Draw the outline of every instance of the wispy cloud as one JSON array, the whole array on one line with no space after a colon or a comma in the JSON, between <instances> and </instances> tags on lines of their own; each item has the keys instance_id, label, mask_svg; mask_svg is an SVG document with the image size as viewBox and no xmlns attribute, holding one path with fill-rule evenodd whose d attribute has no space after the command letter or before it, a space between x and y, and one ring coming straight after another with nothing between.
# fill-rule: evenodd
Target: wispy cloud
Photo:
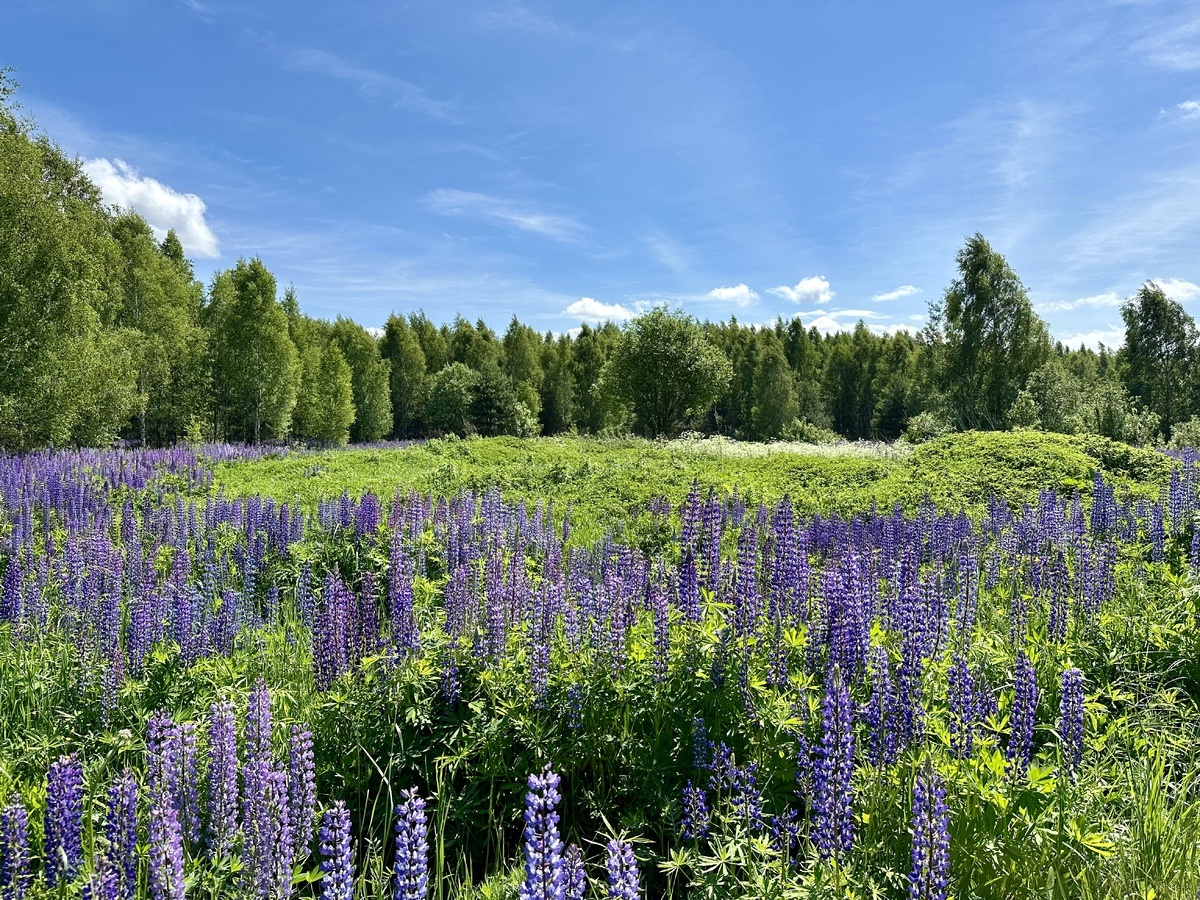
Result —
<instances>
[{"instance_id":1,"label":"wispy cloud","mask_svg":"<svg viewBox=\"0 0 1200 900\"><path fill-rule=\"evenodd\" d=\"M503 7L487 11L478 20L485 29L521 31L544 36L556 37L573 35L575 30L566 24L546 16L534 12L521 3L511 3Z\"/></svg>"},{"instance_id":2,"label":"wispy cloud","mask_svg":"<svg viewBox=\"0 0 1200 900\"><path fill-rule=\"evenodd\" d=\"M1189 100L1180 103L1169 109L1162 109L1160 112L1160 117L1169 119L1176 122L1188 122L1200 120L1200 100Z\"/></svg>"},{"instance_id":3,"label":"wispy cloud","mask_svg":"<svg viewBox=\"0 0 1200 900\"><path fill-rule=\"evenodd\" d=\"M210 258L219 256L219 242L205 219L206 205L196 194L179 192L153 178L141 175L135 168L121 159L86 159L83 164L84 171L100 189L106 203L134 210L142 215L160 240L173 228L188 254Z\"/></svg>"},{"instance_id":4,"label":"wispy cloud","mask_svg":"<svg viewBox=\"0 0 1200 900\"><path fill-rule=\"evenodd\" d=\"M635 312L620 304L608 304L588 297L584 297L570 304L562 313L565 316L591 322L600 323L606 321L621 321L629 319L635 316Z\"/></svg>"},{"instance_id":5,"label":"wispy cloud","mask_svg":"<svg viewBox=\"0 0 1200 900\"><path fill-rule=\"evenodd\" d=\"M577 240L585 229L574 217L538 209L528 204L509 200L482 193L440 187L425 196L425 206L431 211L446 216L465 216L515 228L544 236L560 242L572 242Z\"/></svg>"},{"instance_id":6,"label":"wispy cloud","mask_svg":"<svg viewBox=\"0 0 1200 900\"><path fill-rule=\"evenodd\" d=\"M689 278L695 266L695 256L690 248L676 240L664 234L652 234L643 238L643 243L647 251L654 260L677 276L684 278Z\"/></svg>"},{"instance_id":7,"label":"wispy cloud","mask_svg":"<svg viewBox=\"0 0 1200 900\"><path fill-rule=\"evenodd\" d=\"M1112 290L1104 293L1067 301L1053 301L1037 305L1037 311L1047 313L1071 311L1083 308L1099 308L1120 306L1124 298Z\"/></svg>"},{"instance_id":8,"label":"wispy cloud","mask_svg":"<svg viewBox=\"0 0 1200 900\"><path fill-rule=\"evenodd\" d=\"M276 46L271 39L264 39L282 58L287 66L297 70L314 72L354 83L364 95L371 97L383 97L391 101L394 107L421 113L440 120L454 120L457 105L452 102L433 98L420 86L387 73L354 63L327 51L308 47L287 48Z\"/></svg>"},{"instance_id":9,"label":"wispy cloud","mask_svg":"<svg viewBox=\"0 0 1200 900\"><path fill-rule=\"evenodd\" d=\"M1157 20L1133 45L1133 50L1144 55L1154 65L1176 71L1192 71L1200 69L1200 16L1186 12L1182 15L1166 20Z\"/></svg>"},{"instance_id":10,"label":"wispy cloud","mask_svg":"<svg viewBox=\"0 0 1200 900\"><path fill-rule=\"evenodd\" d=\"M827 303L835 294L828 280L819 275L802 278L794 287L780 286L769 289L768 293L783 297L793 302L802 303Z\"/></svg>"},{"instance_id":11,"label":"wispy cloud","mask_svg":"<svg viewBox=\"0 0 1200 900\"><path fill-rule=\"evenodd\" d=\"M731 287L718 287L708 292L707 297L725 302L731 302L741 306L746 306L759 299L759 295L743 282Z\"/></svg>"},{"instance_id":12,"label":"wispy cloud","mask_svg":"<svg viewBox=\"0 0 1200 900\"><path fill-rule=\"evenodd\" d=\"M1165 279L1153 279L1153 283L1159 287L1167 296L1179 303L1183 303L1200 297L1200 285L1182 279L1172 278Z\"/></svg>"},{"instance_id":13,"label":"wispy cloud","mask_svg":"<svg viewBox=\"0 0 1200 900\"><path fill-rule=\"evenodd\" d=\"M894 289L883 293L875 294L872 299L879 301L888 301L920 293L922 289L910 284L905 284Z\"/></svg>"}]
</instances>

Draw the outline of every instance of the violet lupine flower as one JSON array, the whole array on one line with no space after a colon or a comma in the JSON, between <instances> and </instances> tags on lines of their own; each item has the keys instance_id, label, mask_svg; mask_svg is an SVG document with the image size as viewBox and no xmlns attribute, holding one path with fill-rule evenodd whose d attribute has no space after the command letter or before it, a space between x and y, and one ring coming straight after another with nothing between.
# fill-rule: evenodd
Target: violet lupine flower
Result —
<instances>
[{"instance_id":1,"label":"violet lupine flower","mask_svg":"<svg viewBox=\"0 0 1200 900\"><path fill-rule=\"evenodd\" d=\"M396 811L394 894L395 900L425 900L428 893L428 822L425 810L426 804L414 788L400 791L401 802Z\"/></svg>"},{"instance_id":2,"label":"violet lupine flower","mask_svg":"<svg viewBox=\"0 0 1200 900\"><path fill-rule=\"evenodd\" d=\"M8 805L0 811L0 896L7 900L22 900L31 882L28 815L20 796L14 796Z\"/></svg>"},{"instance_id":3,"label":"violet lupine flower","mask_svg":"<svg viewBox=\"0 0 1200 900\"><path fill-rule=\"evenodd\" d=\"M762 800L761 791L757 784L757 763L751 763L745 766L735 767L732 778L731 804L752 832L762 828Z\"/></svg>"},{"instance_id":4,"label":"violet lupine flower","mask_svg":"<svg viewBox=\"0 0 1200 900\"><path fill-rule=\"evenodd\" d=\"M185 900L183 838L178 819L175 800L167 778L160 777L152 779L150 787L149 830L149 881L152 900Z\"/></svg>"},{"instance_id":5,"label":"violet lupine flower","mask_svg":"<svg viewBox=\"0 0 1200 900\"><path fill-rule=\"evenodd\" d=\"M234 705L226 701L211 705L208 735L209 746L207 839L210 857L215 858L232 853L238 822L238 768Z\"/></svg>"},{"instance_id":6,"label":"violet lupine flower","mask_svg":"<svg viewBox=\"0 0 1200 900\"><path fill-rule=\"evenodd\" d=\"M186 840L194 845L199 843L201 832L199 801L199 777L197 763L197 749L194 723L184 723L178 727L179 755L179 780L176 799L179 813L180 825Z\"/></svg>"},{"instance_id":7,"label":"violet lupine flower","mask_svg":"<svg viewBox=\"0 0 1200 900\"><path fill-rule=\"evenodd\" d=\"M828 682L823 702L823 731L814 766L814 788L815 838L821 858L828 859L850 850L854 840L852 809L853 796L852 789L854 739L851 701L840 671L835 667Z\"/></svg>"},{"instance_id":8,"label":"violet lupine flower","mask_svg":"<svg viewBox=\"0 0 1200 900\"><path fill-rule=\"evenodd\" d=\"M245 839L243 850L244 869L259 900L279 900L290 897L293 857L290 823L288 819L286 773L273 767L267 760L260 759L247 763L244 811L243 816Z\"/></svg>"},{"instance_id":9,"label":"violet lupine flower","mask_svg":"<svg viewBox=\"0 0 1200 900\"><path fill-rule=\"evenodd\" d=\"M108 795L108 806L105 822L106 846L103 859L117 880L115 897L121 900L132 900L136 893L137 885L137 864L138 784L132 771L126 768L110 787Z\"/></svg>"},{"instance_id":10,"label":"violet lupine flower","mask_svg":"<svg viewBox=\"0 0 1200 900\"><path fill-rule=\"evenodd\" d=\"M772 817L769 827L770 841L771 846L776 852L785 857L790 865L796 865L799 861L802 844L801 826L798 813L796 809L789 807L781 815Z\"/></svg>"},{"instance_id":11,"label":"violet lupine flower","mask_svg":"<svg viewBox=\"0 0 1200 900\"><path fill-rule=\"evenodd\" d=\"M1032 756L1033 734L1039 695L1035 671L1027 656L1023 652L1017 657L1014 679L1014 699L1010 716L1011 731L1006 753L1009 774L1018 779L1025 777Z\"/></svg>"},{"instance_id":12,"label":"violet lupine flower","mask_svg":"<svg viewBox=\"0 0 1200 900\"><path fill-rule=\"evenodd\" d=\"M696 786L689 780L684 788L683 793L682 830L681 836L684 841L705 838L709 832L710 822L710 813L707 797L707 793L703 788Z\"/></svg>"},{"instance_id":13,"label":"violet lupine flower","mask_svg":"<svg viewBox=\"0 0 1200 900\"><path fill-rule=\"evenodd\" d=\"M564 853L565 888L564 900L584 900L588 882L580 848L575 844L569 844Z\"/></svg>"},{"instance_id":14,"label":"violet lupine flower","mask_svg":"<svg viewBox=\"0 0 1200 900\"><path fill-rule=\"evenodd\" d=\"M319 830L320 870L322 874L320 899L325 900L353 900L355 872L353 849L351 839L349 813L343 801L337 801L334 806L324 812Z\"/></svg>"},{"instance_id":15,"label":"violet lupine flower","mask_svg":"<svg viewBox=\"0 0 1200 900\"><path fill-rule=\"evenodd\" d=\"M1068 771L1073 774L1080 766L1082 759L1084 728L1084 706L1083 677L1081 671L1075 667L1063 671L1061 678L1059 726L1059 733L1063 746L1063 755Z\"/></svg>"},{"instance_id":16,"label":"violet lupine flower","mask_svg":"<svg viewBox=\"0 0 1200 900\"><path fill-rule=\"evenodd\" d=\"M607 844L607 875L609 900L637 900L641 897L640 882L636 858L629 842L618 840L610 840Z\"/></svg>"},{"instance_id":17,"label":"violet lupine flower","mask_svg":"<svg viewBox=\"0 0 1200 900\"><path fill-rule=\"evenodd\" d=\"M289 769L287 779L288 816L291 827L293 847L296 861L301 861L308 855L313 831L313 818L315 810L315 772L312 734L309 730L298 725L292 725L289 742Z\"/></svg>"},{"instance_id":18,"label":"violet lupine flower","mask_svg":"<svg viewBox=\"0 0 1200 900\"><path fill-rule=\"evenodd\" d=\"M566 720L568 729L575 731L582 727L583 688L581 684L575 683L569 686L567 693L567 713Z\"/></svg>"},{"instance_id":19,"label":"violet lupine flower","mask_svg":"<svg viewBox=\"0 0 1200 900\"><path fill-rule=\"evenodd\" d=\"M245 733L245 753L247 762L263 760L269 762L271 758L271 701L269 692L263 680L259 679L250 695L246 716Z\"/></svg>"},{"instance_id":20,"label":"violet lupine flower","mask_svg":"<svg viewBox=\"0 0 1200 900\"><path fill-rule=\"evenodd\" d=\"M714 748L713 742L708 739L706 722L701 717L694 717L692 721L692 759L693 767L699 771L709 769Z\"/></svg>"},{"instance_id":21,"label":"violet lupine flower","mask_svg":"<svg viewBox=\"0 0 1200 900\"><path fill-rule=\"evenodd\" d=\"M948 815L945 803L945 794L940 778L927 761L915 780L913 798L913 833L911 854L912 866L909 876L909 900L946 900L949 874L949 856Z\"/></svg>"},{"instance_id":22,"label":"violet lupine flower","mask_svg":"<svg viewBox=\"0 0 1200 900\"><path fill-rule=\"evenodd\" d=\"M47 776L45 823L45 873L47 885L52 888L73 881L79 872L82 864L83 774L82 765L75 755L61 757L50 766Z\"/></svg>"},{"instance_id":23,"label":"violet lupine flower","mask_svg":"<svg viewBox=\"0 0 1200 900\"><path fill-rule=\"evenodd\" d=\"M895 722L898 701L892 677L886 648L876 646L870 650L870 668L872 675L872 694L865 713L865 718L868 728L868 759L874 766L889 765L895 762L897 754L897 730Z\"/></svg>"},{"instance_id":24,"label":"violet lupine flower","mask_svg":"<svg viewBox=\"0 0 1200 900\"><path fill-rule=\"evenodd\" d=\"M563 900L566 874L563 868L562 852L563 846L559 835L557 806L561 798L558 790L560 779L547 764L541 775L529 775L528 780L529 792L525 795L524 828L525 848L525 879L520 891L520 900Z\"/></svg>"},{"instance_id":25,"label":"violet lupine flower","mask_svg":"<svg viewBox=\"0 0 1200 900\"><path fill-rule=\"evenodd\" d=\"M93 871L89 873L85 879L82 892L82 900L118 900L119 878L117 871L111 866L105 858L97 858Z\"/></svg>"}]
</instances>

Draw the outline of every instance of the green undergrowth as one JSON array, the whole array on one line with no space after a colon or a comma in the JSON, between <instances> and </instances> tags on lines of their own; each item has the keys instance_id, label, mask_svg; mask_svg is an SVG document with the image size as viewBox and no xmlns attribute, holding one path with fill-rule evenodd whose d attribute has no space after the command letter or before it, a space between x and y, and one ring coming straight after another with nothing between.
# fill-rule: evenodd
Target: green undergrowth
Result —
<instances>
[{"instance_id":1,"label":"green undergrowth","mask_svg":"<svg viewBox=\"0 0 1200 900\"><path fill-rule=\"evenodd\" d=\"M885 447L848 445L840 452L789 445L787 450L728 442L714 447L705 442L662 442L578 438L437 440L403 449L348 449L219 465L215 487L228 496L264 495L312 509L322 499L371 491L386 499L409 490L447 495L466 489L500 488L507 500L553 498L560 511L569 503L575 521L612 529L640 511L650 498L662 496L678 504L694 482L722 493L736 489L747 502L774 502L787 494L802 513L854 514L875 504L884 509L898 503L910 512L927 497L942 508L980 513L993 493L1012 504L1033 503L1044 488L1089 495L1098 470L1122 492L1154 498L1169 476L1172 461L1161 454L1098 438L1029 432L973 432L947 436L906 452Z\"/></svg>"}]
</instances>

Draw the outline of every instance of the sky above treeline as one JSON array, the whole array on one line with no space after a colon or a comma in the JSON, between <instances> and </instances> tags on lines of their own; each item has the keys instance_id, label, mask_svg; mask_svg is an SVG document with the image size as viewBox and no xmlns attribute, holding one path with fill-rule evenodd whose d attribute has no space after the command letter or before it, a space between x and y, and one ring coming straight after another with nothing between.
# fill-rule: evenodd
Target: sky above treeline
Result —
<instances>
[{"instance_id":1,"label":"sky above treeline","mask_svg":"<svg viewBox=\"0 0 1200 900\"><path fill-rule=\"evenodd\" d=\"M201 278L257 254L311 314L381 325L390 313L422 309L437 322L459 313L503 329L512 314L542 330L565 331L584 321L625 318L662 301L700 317L762 323L796 315L823 330L917 328L955 275L954 257L967 235L981 231L1014 268L1055 337L1073 344L1121 343L1120 301L1153 279L1195 315L1200 307L1200 9L1196 2L760 2L745 4L699 0L528 2L433 0L314 3L207 0L6 0L0 7L0 64L15 67L22 107L69 153L79 155L109 202L139 210L160 234L175 227Z\"/></svg>"}]
</instances>

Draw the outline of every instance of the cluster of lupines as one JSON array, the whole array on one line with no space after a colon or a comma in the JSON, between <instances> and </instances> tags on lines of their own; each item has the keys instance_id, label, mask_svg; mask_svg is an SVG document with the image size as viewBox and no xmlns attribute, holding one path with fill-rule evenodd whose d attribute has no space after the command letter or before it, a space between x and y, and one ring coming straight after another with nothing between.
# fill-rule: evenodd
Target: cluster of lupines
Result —
<instances>
[{"instance_id":1,"label":"cluster of lupines","mask_svg":"<svg viewBox=\"0 0 1200 900\"><path fill-rule=\"evenodd\" d=\"M324 503L313 521L267 500L189 500L152 486L154 472L200 472L204 465L193 459L124 462L48 455L0 459L0 616L22 640L40 640L46 627L64 632L101 663L105 714L115 711L121 679L144 677L154 645L174 646L183 664L230 650L248 629L294 625L293 611L311 635L318 687L326 688L377 656L403 662L424 647L420 627L445 628L427 643L442 647L443 697L453 707L466 670L501 666L521 643L534 702L579 728L587 697L578 684L591 673L620 679L630 670L629 641L640 626L654 633L654 651L647 664L656 680L671 678L694 623L716 615L719 640L706 661L692 644L681 664L710 671L713 689L722 691L729 671L749 712L758 700L748 672L765 664L768 689L787 693L798 671L824 686L823 716L798 735L797 784L820 854L834 856L849 849L855 746L872 766L890 766L927 740L926 723L943 697L952 753L970 758L997 703L971 653L980 593L1004 584L1014 599L1008 623L1016 661L1006 753L1012 778L1023 778L1033 756L1039 692L1036 673L1023 651L1031 628L1060 643L1089 623L1114 592L1117 559L1140 555L1152 563L1182 547L1196 510L1197 460L1186 458L1158 503L1127 503L1097 474L1091 504L1045 491L1036 503L1015 512L995 501L980 525L925 505L913 517L896 512L798 520L788 499L769 509L694 489L680 506L679 552L655 558L608 537L592 547L569 547L552 508L504 503L497 491L438 498L409 494L385 504L371 494ZM315 797L293 787L311 771L311 745L294 735L287 771L271 757L269 709L256 694L248 724L241 793L232 709L214 708L208 734L209 800L202 841L208 855L242 852L262 873L261 895L281 892L287 860L308 848ZM178 725L163 745L172 762L151 786L151 802L173 811L181 841L196 854L201 818L187 787L197 784L196 733ZM356 570L281 565L304 536L316 541L348 541L369 550ZM1059 728L1065 768L1079 766L1083 725L1080 682L1063 674ZM766 822L752 763L724 769L724 788L756 828ZM703 837L716 805L699 779L684 797L688 839ZM796 811L787 808L771 818L778 843L799 827ZM111 506L112 487L142 489L138 501ZM651 511L660 533L670 509L658 502ZM442 607L429 617L416 608L418 596ZM937 671L949 672L944 693L929 677ZM806 638L800 651L783 640L798 631ZM163 860L167 894L172 860Z\"/></svg>"}]
</instances>

